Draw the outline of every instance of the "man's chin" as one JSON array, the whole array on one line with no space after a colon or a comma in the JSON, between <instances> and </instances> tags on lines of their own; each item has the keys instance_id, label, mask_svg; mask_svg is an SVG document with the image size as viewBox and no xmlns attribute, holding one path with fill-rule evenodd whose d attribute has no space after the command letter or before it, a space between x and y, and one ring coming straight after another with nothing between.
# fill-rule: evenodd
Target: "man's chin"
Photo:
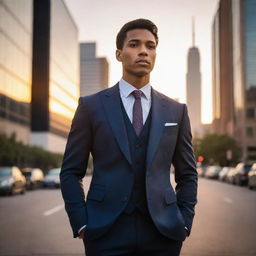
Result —
<instances>
[{"instance_id":1,"label":"man's chin","mask_svg":"<svg viewBox=\"0 0 256 256\"><path fill-rule=\"evenodd\" d=\"M139 77L143 77L149 74L145 72L141 72L136 74L138 78Z\"/></svg>"},{"instance_id":2,"label":"man's chin","mask_svg":"<svg viewBox=\"0 0 256 256\"><path fill-rule=\"evenodd\" d=\"M150 72L143 70L144 71L139 71L133 72L134 75L138 77L143 77L149 74Z\"/></svg>"}]
</instances>

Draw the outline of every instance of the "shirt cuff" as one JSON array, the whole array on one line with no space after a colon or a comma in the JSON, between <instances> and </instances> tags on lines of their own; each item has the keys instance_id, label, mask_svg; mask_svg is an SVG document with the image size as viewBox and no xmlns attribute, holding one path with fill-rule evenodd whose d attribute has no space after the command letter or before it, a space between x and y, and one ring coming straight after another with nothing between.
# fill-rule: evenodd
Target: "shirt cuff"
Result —
<instances>
[{"instance_id":1,"label":"shirt cuff","mask_svg":"<svg viewBox=\"0 0 256 256\"><path fill-rule=\"evenodd\" d=\"M82 226L78 231L78 234L80 234L80 232L88 225L86 225Z\"/></svg>"},{"instance_id":2,"label":"shirt cuff","mask_svg":"<svg viewBox=\"0 0 256 256\"><path fill-rule=\"evenodd\" d=\"M185 229L187 232L187 234L189 234L189 230L185 225Z\"/></svg>"}]
</instances>

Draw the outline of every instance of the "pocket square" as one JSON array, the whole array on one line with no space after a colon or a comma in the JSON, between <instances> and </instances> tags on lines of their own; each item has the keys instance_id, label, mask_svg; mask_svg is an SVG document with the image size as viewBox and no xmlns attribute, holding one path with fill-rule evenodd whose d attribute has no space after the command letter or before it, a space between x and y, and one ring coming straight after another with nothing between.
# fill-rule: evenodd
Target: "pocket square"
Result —
<instances>
[{"instance_id":1,"label":"pocket square","mask_svg":"<svg viewBox=\"0 0 256 256\"><path fill-rule=\"evenodd\" d=\"M165 126L176 126L178 124L176 123L165 123Z\"/></svg>"}]
</instances>

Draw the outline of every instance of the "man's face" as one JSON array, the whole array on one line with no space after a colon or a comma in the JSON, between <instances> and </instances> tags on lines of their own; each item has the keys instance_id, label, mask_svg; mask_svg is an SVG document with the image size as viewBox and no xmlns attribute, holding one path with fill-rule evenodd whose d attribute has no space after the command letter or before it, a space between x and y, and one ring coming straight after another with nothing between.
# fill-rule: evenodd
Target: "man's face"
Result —
<instances>
[{"instance_id":1,"label":"man's face","mask_svg":"<svg viewBox=\"0 0 256 256\"><path fill-rule=\"evenodd\" d=\"M143 77L150 74L154 66L156 55L156 41L154 36L149 30L145 29L134 29L127 32L123 47L123 49L116 49L116 57L118 61L122 62L124 76L125 74L139 77Z\"/></svg>"}]
</instances>

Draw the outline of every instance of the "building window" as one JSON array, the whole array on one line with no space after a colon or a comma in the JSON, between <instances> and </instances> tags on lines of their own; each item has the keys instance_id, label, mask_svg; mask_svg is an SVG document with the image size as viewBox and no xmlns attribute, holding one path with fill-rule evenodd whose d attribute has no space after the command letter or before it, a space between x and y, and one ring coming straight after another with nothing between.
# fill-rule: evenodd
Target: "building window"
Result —
<instances>
[{"instance_id":1,"label":"building window","mask_svg":"<svg viewBox=\"0 0 256 256\"><path fill-rule=\"evenodd\" d=\"M247 108L247 110L246 114L247 118L254 118L255 116L255 109L253 108Z\"/></svg>"},{"instance_id":2,"label":"building window","mask_svg":"<svg viewBox=\"0 0 256 256\"><path fill-rule=\"evenodd\" d=\"M246 148L248 149L247 150L250 152L255 152L256 154L256 147L250 146Z\"/></svg>"},{"instance_id":3,"label":"building window","mask_svg":"<svg viewBox=\"0 0 256 256\"><path fill-rule=\"evenodd\" d=\"M252 138L254 136L253 133L253 127L247 127L246 130L246 136L250 138Z\"/></svg>"}]
</instances>

